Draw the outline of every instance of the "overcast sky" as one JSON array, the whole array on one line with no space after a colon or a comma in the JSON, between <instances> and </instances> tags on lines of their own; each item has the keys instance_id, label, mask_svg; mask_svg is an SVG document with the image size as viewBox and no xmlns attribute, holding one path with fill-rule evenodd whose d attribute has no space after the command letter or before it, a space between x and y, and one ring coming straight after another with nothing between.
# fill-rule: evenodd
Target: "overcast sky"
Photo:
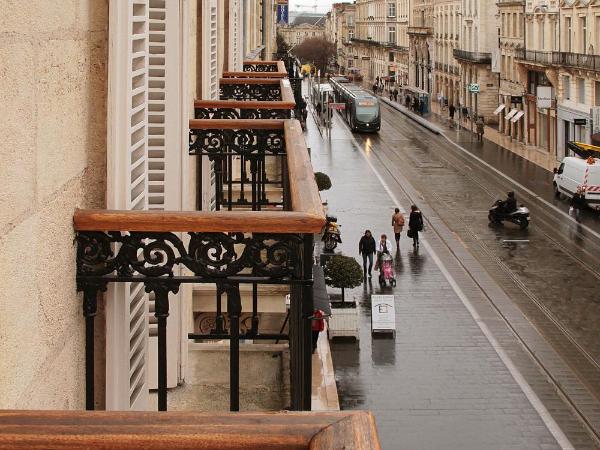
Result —
<instances>
[{"instance_id":1,"label":"overcast sky","mask_svg":"<svg viewBox=\"0 0 600 450\"><path fill-rule=\"evenodd\" d=\"M314 6L317 5L316 12L319 13L327 13L331 9L331 5L336 2L338 2L341 0L289 0L289 10L292 11L313 12L315 11Z\"/></svg>"}]
</instances>

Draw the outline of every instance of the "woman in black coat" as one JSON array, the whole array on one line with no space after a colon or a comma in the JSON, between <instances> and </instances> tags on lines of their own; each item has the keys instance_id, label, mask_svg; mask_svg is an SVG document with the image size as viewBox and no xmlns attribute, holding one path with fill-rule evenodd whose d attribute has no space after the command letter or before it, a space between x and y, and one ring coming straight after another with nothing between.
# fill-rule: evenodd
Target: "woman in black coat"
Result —
<instances>
[{"instance_id":1,"label":"woman in black coat","mask_svg":"<svg viewBox=\"0 0 600 450\"><path fill-rule=\"evenodd\" d=\"M419 247L419 232L423 230L423 220L422 215L420 211L416 205L412 205L410 214L409 219L409 225L408 236L413 238L413 247Z\"/></svg>"}]
</instances>

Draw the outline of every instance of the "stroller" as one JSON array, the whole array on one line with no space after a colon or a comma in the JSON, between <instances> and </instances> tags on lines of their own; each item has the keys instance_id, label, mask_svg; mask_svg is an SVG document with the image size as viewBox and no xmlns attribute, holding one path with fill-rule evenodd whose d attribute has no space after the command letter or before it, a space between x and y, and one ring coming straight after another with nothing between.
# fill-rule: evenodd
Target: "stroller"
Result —
<instances>
[{"instance_id":1,"label":"stroller","mask_svg":"<svg viewBox=\"0 0 600 450\"><path fill-rule=\"evenodd\" d=\"M392 256L388 253L382 253L380 257L380 266L379 283L381 287L385 287L387 281L389 284L389 286L394 287L396 286L396 282L394 273L393 268L393 260Z\"/></svg>"}]
</instances>

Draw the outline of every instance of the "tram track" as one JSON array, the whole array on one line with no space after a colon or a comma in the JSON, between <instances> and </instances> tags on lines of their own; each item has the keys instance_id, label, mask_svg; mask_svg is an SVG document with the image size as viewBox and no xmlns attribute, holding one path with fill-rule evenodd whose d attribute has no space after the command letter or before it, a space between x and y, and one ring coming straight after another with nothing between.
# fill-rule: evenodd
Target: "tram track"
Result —
<instances>
[{"instance_id":1,"label":"tram track","mask_svg":"<svg viewBox=\"0 0 600 450\"><path fill-rule=\"evenodd\" d=\"M543 301L536 296L519 277L489 246L478 234L467 217L462 217L455 215L460 221L462 227L473 241L477 243L487 258L496 264L523 294L578 352L591 366L600 371L600 362L579 343L568 327L547 308ZM597 424L592 423L585 412L574 402L552 373L511 323L509 319L487 294L485 290L462 263L459 258L455 255L459 263L474 282L478 285L482 292L524 349L545 375L574 414L584 425L597 444L600 444L600 431ZM476 174L477 170L461 171L460 168L469 165L479 169L478 164L464 155L456 154L459 150L453 150L437 156L453 171L457 171L473 183L493 201L497 190L493 187L484 185ZM377 151L370 152L381 164L400 190L412 201L417 200L411 197L390 167L401 167L408 162L400 158L388 141L382 127L379 138L381 145L377 145ZM541 237L554 245L596 279L600 279L600 271L594 269L593 265L586 261L552 235L544 228L553 226L552 221L547 219L547 214L540 214L540 228L536 227ZM423 192L422 186L416 187L421 193L434 198L437 203L461 211L461 205L448 205L447 199L443 199L432 189L427 189ZM490 176L495 187L506 188L506 181L501 182L496 174L485 174ZM437 214L452 231L452 226L444 219L443 214ZM589 390L591 386L579 375L579 379ZM578 372L567 360L563 361L576 373ZM598 399L597 394L592 387L590 394ZM542 329L536 327L542 336L546 335ZM597 259L586 251L587 258ZM385 126L398 126L389 122ZM594 242L594 247L600 247L599 243ZM523 194L524 199L529 197ZM523 314L528 317L524 310Z\"/></svg>"}]
</instances>

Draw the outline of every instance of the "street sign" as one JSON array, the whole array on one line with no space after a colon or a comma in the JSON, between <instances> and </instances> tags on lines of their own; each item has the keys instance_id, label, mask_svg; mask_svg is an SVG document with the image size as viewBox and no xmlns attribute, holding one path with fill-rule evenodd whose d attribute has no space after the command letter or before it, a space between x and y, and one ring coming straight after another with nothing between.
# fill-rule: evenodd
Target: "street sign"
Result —
<instances>
[{"instance_id":1,"label":"street sign","mask_svg":"<svg viewBox=\"0 0 600 450\"><path fill-rule=\"evenodd\" d=\"M548 109L552 107L552 88L547 86L538 86L536 91L537 97L536 102L537 100L537 107L541 109Z\"/></svg>"},{"instance_id":2,"label":"street sign","mask_svg":"<svg viewBox=\"0 0 600 450\"><path fill-rule=\"evenodd\" d=\"M470 83L468 86L468 88L469 92L474 93L479 93L480 91L480 85L477 83Z\"/></svg>"},{"instance_id":3,"label":"street sign","mask_svg":"<svg viewBox=\"0 0 600 450\"><path fill-rule=\"evenodd\" d=\"M523 103L523 99L522 96L511 96L511 103L514 104L521 104Z\"/></svg>"},{"instance_id":4,"label":"street sign","mask_svg":"<svg viewBox=\"0 0 600 450\"><path fill-rule=\"evenodd\" d=\"M346 105L344 104L346 103L329 103L329 107L332 109L337 110L345 110Z\"/></svg>"},{"instance_id":5,"label":"street sign","mask_svg":"<svg viewBox=\"0 0 600 450\"><path fill-rule=\"evenodd\" d=\"M575 125L586 126L587 124L587 120L584 118L574 118L573 121Z\"/></svg>"},{"instance_id":6,"label":"street sign","mask_svg":"<svg viewBox=\"0 0 600 450\"><path fill-rule=\"evenodd\" d=\"M394 295L371 295L372 313L372 319L371 321L372 333L395 333L396 328L395 317L395 302Z\"/></svg>"}]
</instances>

